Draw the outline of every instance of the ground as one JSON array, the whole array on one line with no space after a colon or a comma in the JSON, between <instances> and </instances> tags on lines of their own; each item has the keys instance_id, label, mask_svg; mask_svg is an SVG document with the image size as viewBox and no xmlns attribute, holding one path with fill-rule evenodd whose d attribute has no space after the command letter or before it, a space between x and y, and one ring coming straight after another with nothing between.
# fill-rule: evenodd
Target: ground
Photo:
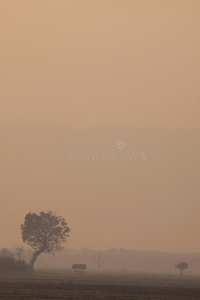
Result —
<instances>
[{"instance_id":1,"label":"ground","mask_svg":"<svg viewBox=\"0 0 200 300\"><path fill-rule=\"evenodd\" d=\"M116 272L86 272L82 273L69 271L37 271L34 275L21 277L12 277L8 278L4 277L0 277L0 299L59 299L76 300L80 299L91 300L101 299L110 300L168 300L191 300L200 299L200 277L194 276L182 276L184 277L169 275L150 275Z\"/></svg>"}]
</instances>

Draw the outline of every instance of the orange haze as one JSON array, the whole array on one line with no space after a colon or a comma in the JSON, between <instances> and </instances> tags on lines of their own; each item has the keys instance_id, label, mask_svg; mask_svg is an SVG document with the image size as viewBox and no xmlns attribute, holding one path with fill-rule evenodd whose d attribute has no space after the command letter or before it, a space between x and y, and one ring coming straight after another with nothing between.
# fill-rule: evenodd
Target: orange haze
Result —
<instances>
[{"instance_id":1,"label":"orange haze","mask_svg":"<svg viewBox=\"0 0 200 300\"><path fill-rule=\"evenodd\" d=\"M98 249L113 247L135 248L140 250L185 251L200 251L199 234L200 223L199 212L199 136L200 120L199 116L200 26L200 0L31 0L1 0L0 5L0 33L1 37L0 56L1 108L0 113L1 123L0 130L2 141L1 151L2 169L2 178L0 220L1 247L13 247L21 243L19 227L26 213L51 209L66 217L72 230L68 247L74 248L89 247ZM116 147L119 140L125 141L127 149L146 150L149 154L147 161L86 161L51 160L48 156L49 151L58 146L66 150L89 149L103 150Z\"/></svg>"}]
</instances>

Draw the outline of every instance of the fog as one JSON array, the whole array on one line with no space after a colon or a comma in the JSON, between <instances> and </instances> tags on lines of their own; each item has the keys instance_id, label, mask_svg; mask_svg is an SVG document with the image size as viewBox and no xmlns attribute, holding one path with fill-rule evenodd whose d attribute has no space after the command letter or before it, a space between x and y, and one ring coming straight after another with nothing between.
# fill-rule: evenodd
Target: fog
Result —
<instances>
[{"instance_id":1,"label":"fog","mask_svg":"<svg viewBox=\"0 0 200 300\"><path fill-rule=\"evenodd\" d=\"M37 269L57 269L72 270L72 263L85 263L88 271L96 271L100 272L113 271L127 273L137 273L146 274L150 273L161 274L180 274L175 267L175 264L180 261L187 261L189 265L189 269L185 272L189 275L199 275L199 263L200 253L173 253L150 251L143 252L135 250L130 250L121 248L119 249L113 248L106 250L100 252L102 259L102 266L98 269L97 261L96 258L99 252L91 249L86 248L84 249L66 249L53 257L46 255L42 255L38 260L36 265Z\"/></svg>"},{"instance_id":2,"label":"fog","mask_svg":"<svg viewBox=\"0 0 200 300\"><path fill-rule=\"evenodd\" d=\"M199 1L179 0L125 0L88 0L30 1L21 0L0 2L1 17L0 25L1 41L1 102L0 119L1 159L0 247L12 248L22 243L20 227L27 213L51 210L65 218L71 229L65 250L50 263L49 256L40 258L40 265L46 267L60 266L64 255L67 268L76 257L76 253L84 248L105 251L105 256L117 249L120 259L110 260L105 268L126 268L130 264L130 269L135 271L170 272L172 266L179 258L191 260L194 272L198 272L196 261L200 251L199 230L200 192L199 185L200 163L199 152L200 148L199 87ZM91 257L86 255L88 264L94 269ZM142 262L147 256L148 260L147 269ZM75 256L70 258L70 249L74 249Z\"/></svg>"},{"instance_id":3,"label":"fog","mask_svg":"<svg viewBox=\"0 0 200 300\"><path fill-rule=\"evenodd\" d=\"M14 246L20 243L21 239L19 225L24 222L25 213L52 210L65 217L72 230L69 241L70 248L78 248L87 247L97 249L106 249L112 247L132 248L140 250L181 251L199 251L198 229L200 224L199 215L199 183L198 179L199 169L199 130L175 130L159 128L137 129L119 127L113 128L96 128L85 130L72 130L60 125L48 124L28 124L8 123L1 126L1 135L3 141L1 149L2 167L1 210L1 240L2 246ZM98 150L101 156L105 149L112 149L118 152L118 157L83 157L91 150ZM120 159L119 152L124 153L126 149L134 151L139 155ZM63 153L60 158L52 155L57 147ZM120 150L117 143L122 140L126 143L124 148ZM74 157L66 156L69 150L74 152ZM145 151L145 156L140 158L140 151Z\"/></svg>"}]
</instances>

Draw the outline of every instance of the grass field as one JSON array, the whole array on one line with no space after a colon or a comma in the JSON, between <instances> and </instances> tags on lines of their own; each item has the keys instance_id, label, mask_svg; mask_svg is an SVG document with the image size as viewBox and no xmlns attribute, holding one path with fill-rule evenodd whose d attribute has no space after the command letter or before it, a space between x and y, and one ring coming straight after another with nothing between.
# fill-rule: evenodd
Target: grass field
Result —
<instances>
[{"instance_id":1,"label":"grass field","mask_svg":"<svg viewBox=\"0 0 200 300\"><path fill-rule=\"evenodd\" d=\"M88 272L82 273L73 273L69 271L47 271L49 272L41 271L34 274L36 275L22 278L0 278L0 299L65 299L69 300L82 299L86 299L90 300L95 299L119 300L123 299L154 300L162 299L181 300L181 299L190 300L200 299L200 277L186 276L181 277L177 276L151 275L142 275L126 273L113 273L109 272L103 273Z\"/></svg>"}]
</instances>

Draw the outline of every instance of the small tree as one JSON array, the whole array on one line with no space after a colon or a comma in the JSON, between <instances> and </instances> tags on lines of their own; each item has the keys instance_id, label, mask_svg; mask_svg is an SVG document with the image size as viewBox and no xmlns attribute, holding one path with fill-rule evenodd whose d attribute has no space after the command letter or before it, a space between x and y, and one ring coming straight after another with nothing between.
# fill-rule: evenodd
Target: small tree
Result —
<instances>
[{"instance_id":1,"label":"small tree","mask_svg":"<svg viewBox=\"0 0 200 300\"><path fill-rule=\"evenodd\" d=\"M13 258L13 253L9 250L7 248L3 248L0 252L0 256L3 257L8 257Z\"/></svg>"},{"instance_id":2,"label":"small tree","mask_svg":"<svg viewBox=\"0 0 200 300\"><path fill-rule=\"evenodd\" d=\"M94 258L94 262L95 261L97 265L98 271L100 271L101 267L104 265L105 261L105 260L102 253L99 251L98 251L95 256Z\"/></svg>"},{"instance_id":3,"label":"small tree","mask_svg":"<svg viewBox=\"0 0 200 300\"><path fill-rule=\"evenodd\" d=\"M22 246L17 246L16 248L15 246L14 253L15 255L19 261L25 260L24 259L25 254L24 247Z\"/></svg>"},{"instance_id":4,"label":"small tree","mask_svg":"<svg viewBox=\"0 0 200 300\"><path fill-rule=\"evenodd\" d=\"M70 229L67 224L64 218L57 215L51 211L45 212L41 211L39 214L33 213L29 213L25 216L25 220L21 227L22 238L23 242L31 246L33 250L33 254L31 259L29 263L29 269L32 271L34 268L34 264L38 256L42 253L47 253L51 254L62 249L62 244L66 242Z\"/></svg>"},{"instance_id":5,"label":"small tree","mask_svg":"<svg viewBox=\"0 0 200 300\"><path fill-rule=\"evenodd\" d=\"M188 268L188 264L184 262L181 262L177 264L176 263L175 268L176 268L180 271L181 277L183 275L183 271Z\"/></svg>"}]
</instances>

